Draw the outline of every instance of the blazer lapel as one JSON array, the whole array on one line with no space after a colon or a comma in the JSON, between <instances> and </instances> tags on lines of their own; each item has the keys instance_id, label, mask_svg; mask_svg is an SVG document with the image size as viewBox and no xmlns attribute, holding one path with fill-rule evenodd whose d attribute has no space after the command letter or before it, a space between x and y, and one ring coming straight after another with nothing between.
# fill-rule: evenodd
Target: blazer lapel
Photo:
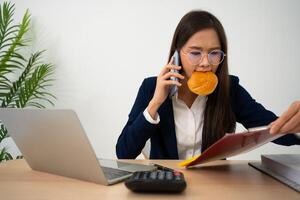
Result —
<instances>
[{"instance_id":1,"label":"blazer lapel","mask_svg":"<svg viewBox=\"0 0 300 200\"><path fill-rule=\"evenodd\" d=\"M172 102L170 98L169 98L163 103L166 105L162 106L161 105L161 110L160 114L161 116L161 120L163 121L162 125L162 129L164 141L167 151L170 157L170 159L178 159L178 155L177 142L175 130L174 116Z\"/></svg>"}]
</instances>

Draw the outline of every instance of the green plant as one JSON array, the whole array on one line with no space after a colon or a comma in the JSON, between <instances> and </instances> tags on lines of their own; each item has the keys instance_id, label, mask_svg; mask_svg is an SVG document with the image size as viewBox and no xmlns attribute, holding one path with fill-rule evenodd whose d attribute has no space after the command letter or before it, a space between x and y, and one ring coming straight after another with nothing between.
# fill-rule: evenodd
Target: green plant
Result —
<instances>
[{"instance_id":1,"label":"green plant","mask_svg":"<svg viewBox=\"0 0 300 200\"><path fill-rule=\"evenodd\" d=\"M54 105L52 101L56 97L47 91L47 88L52 85L53 80L52 78L54 67L51 63L43 63L41 57L44 51L39 51L30 55L28 59L25 58L24 54L26 54L26 48L29 44L30 40L25 38L30 26L31 17L27 9L21 21L18 25L13 24L13 18L15 7L15 5L5 1L0 7L0 108L21 108L28 107L45 108L45 104L49 104ZM14 159L5 147L0 150L0 161L9 160ZM9 137L7 130L2 123L0 118L0 145L4 138Z\"/></svg>"}]
</instances>

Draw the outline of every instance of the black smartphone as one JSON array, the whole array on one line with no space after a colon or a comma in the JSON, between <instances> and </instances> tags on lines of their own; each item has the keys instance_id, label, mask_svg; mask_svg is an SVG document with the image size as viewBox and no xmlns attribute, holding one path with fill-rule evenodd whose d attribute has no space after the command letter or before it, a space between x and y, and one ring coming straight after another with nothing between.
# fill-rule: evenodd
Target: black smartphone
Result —
<instances>
[{"instance_id":1,"label":"black smartphone","mask_svg":"<svg viewBox=\"0 0 300 200\"><path fill-rule=\"evenodd\" d=\"M172 58L173 56L173 64L179 66L180 64L180 56L178 51L176 50L173 55ZM169 97L175 96L174 95L178 90L178 89L177 85L172 85L170 88ZM172 80L178 81L178 78L176 77L170 77L171 81ZM172 72L179 73L179 71L177 70L171 69L173 70L169 70Z\"/></svg>"}]
</instances>

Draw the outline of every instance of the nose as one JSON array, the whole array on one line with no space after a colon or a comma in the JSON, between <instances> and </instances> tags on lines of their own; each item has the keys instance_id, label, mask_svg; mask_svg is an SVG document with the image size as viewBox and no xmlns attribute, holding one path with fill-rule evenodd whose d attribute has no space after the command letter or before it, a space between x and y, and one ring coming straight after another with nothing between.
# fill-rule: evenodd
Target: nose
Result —
<instances>
[{"instance_id":1,"label":"nose","mask_svg":"<svg viewBox=\"0 0 300 200\"><path fill-rule=\"evenodd\" d=\"M201 72L211 71L212 69L212 68L208 60L208 55L207 54L203 55L203 56L200 62L196 68L196 71L203 71Z\"/></svg>"}]
</instances>

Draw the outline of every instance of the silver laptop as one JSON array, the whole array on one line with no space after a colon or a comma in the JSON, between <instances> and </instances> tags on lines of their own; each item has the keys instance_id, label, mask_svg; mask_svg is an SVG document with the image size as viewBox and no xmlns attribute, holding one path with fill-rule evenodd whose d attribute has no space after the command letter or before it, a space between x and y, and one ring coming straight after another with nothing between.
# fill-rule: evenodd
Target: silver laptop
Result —
<instances>
[{"instance_id":1,"label":"silver laptop","mask_svg":"<svg viewBox=\"0 0 300 200\"><path fill-rule=\"evenodd\" d=\"M155 166L147 165L133 164L112 160L97 159L92 147L75 112L71 110L58 110L36 109L18 109L2 108L0 111L0 120L6 127L10 136L11 136L29 165L32 169L92 182L108 185L121 181L131 176L133 172L138 171L155 170Z\"/></svg>"}]
</instances>

